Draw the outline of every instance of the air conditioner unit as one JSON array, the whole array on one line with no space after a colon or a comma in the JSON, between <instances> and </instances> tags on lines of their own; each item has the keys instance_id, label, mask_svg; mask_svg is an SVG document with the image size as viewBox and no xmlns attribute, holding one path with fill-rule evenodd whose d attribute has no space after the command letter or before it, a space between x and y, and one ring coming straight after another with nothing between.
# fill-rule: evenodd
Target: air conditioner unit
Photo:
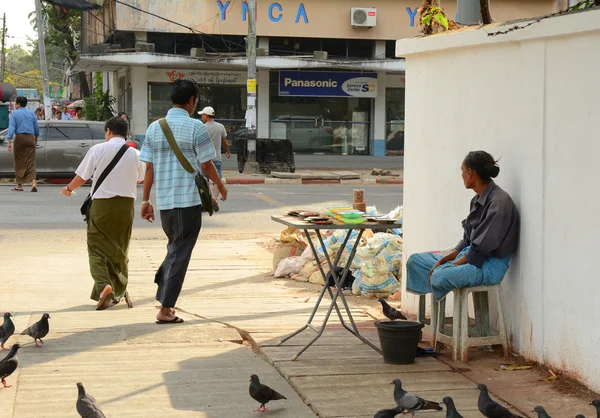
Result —
<instances>
[{"instance_id":1,"label":"air conditioner unit","mask_svg":"<svg viewBox=\"0 0 600 418\"><path fill-rule=\"evenodd\" d=\"M351 8L351 25L357 27L375 27L376 25L377 17L376 8Z\"/></svg>"}]
</instances>

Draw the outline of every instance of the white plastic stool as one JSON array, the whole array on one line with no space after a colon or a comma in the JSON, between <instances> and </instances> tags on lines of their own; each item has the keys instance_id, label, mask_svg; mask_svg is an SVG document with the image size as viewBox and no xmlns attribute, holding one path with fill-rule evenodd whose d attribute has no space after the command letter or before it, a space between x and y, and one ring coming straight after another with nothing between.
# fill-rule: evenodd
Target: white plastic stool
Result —
<instances>
[{"instance_id":1,"label":"white plastic stool","mask_svg":"<svg viewBox=\"0 0 600 418\"><path fill-rule=\"evenodd\" d=\"M460 289L461 307L460 330L460 360L467 363L468 351L469 347L477 347L491 345L502 345L505 359L509 357L509 348L504 319L503 308L501 300L500 285L472 287ZM488 295L491 293L494 294L498 310L498 335L491 335ZM473 297L475 317L475 336L469 336L469 312L468 297L470 293L473 293Z\"/></svg>"},{"instance_id":2,"label":"white plastic stool","mask_svg":"<svg viewBox=\"0 0 600 418\"><path fill-rule=\"evenodd\" d=\"M428 295L419 295L419 304L417 314L417 321L422 323L424 326L423 330L430 329L432 334L430 342L431 342L432 347L435 347L436 321L437 323L437 303L436 303L432 292ZM430 319L426 318L426 310L427 296L429 296L431 305L431 315Z\"/></svg>"},{"instance_id":3,"label":"white plastic stool","mask_svg":"<svg viewBox=\"0 0 600 418\"><path fill-rule=\"evenodd\" d=\"M454 297L454 307L452 335L444 334L445 316L445 298L437 302L437 315L434 345L437 352L439 343L453 347L453 361L467 362L469 347L477 347L491 345L503 345L504 357L508 358L509 348L505 325L499 285L492 285L457 289L453 289ZM489 292L494 292L498 308L498 335L490 335L491 329L490 325L488 297ZM473 293L475 318L474 336L469 336L469 309L468 296Z\"/></svg>"},{"instance_id":4,"label":"white plastic stool","mask_svg":"<svg viewBox=\"0 0 600 418\"><path fill-rule=\"evenodd\" d=\"M453 347L453 361L458 361L459 356L460 340L461 296L461 289L453 289L454 301L451 334L444 333L446 322L446 317L445 313L446 309L446 296L439 301L435 302L436 308L436 324L434 344L434 348L436 352L439 352L439 347L440 343Z\"/></svg>"}]
</instances>

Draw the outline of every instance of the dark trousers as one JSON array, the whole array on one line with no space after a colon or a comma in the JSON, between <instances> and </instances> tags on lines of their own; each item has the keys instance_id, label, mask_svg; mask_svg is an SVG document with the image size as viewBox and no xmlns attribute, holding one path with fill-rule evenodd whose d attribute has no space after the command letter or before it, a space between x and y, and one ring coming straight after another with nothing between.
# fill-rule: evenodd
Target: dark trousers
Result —
<instances>
[{"instance_id":1,"label":"dark trousers","mask_svg":"<svg viewBox=\"0 0 600 418\"><path fill-rule=\"evenodd\" d=\"M159 211L163 230L168 237L167 256L156 273L155 282L158 286L156 297L163 307L174 307L180 294L191 257L202 226L202 211L200 206Z\"/></svg>"}]
</instances>

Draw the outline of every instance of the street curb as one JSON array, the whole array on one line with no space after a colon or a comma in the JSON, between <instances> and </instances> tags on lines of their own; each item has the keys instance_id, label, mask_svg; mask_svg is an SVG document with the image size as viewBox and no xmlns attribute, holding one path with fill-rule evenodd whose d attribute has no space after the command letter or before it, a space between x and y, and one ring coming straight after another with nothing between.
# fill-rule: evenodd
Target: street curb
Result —
<instances>
[{"instance_id":1,"label":"street curb","mask_svg":"<svg viewBox=\"0 0 600 418\"><path fill-rule=\"evenodd\" d=\"M294 185L333 185L337 184L348 185L404 185L403 179L346 179L292 179L270 178L224 178L222 183L232 185L255 185L262 184L279 185L283 184ZM61 178L57 179L48 179L39 184L56 185L65 185L70 183L72 179L66 178ZM14 183L6 183L2 185L14 186Z\"/></svg>"},{"instance_id":2,"label":"street curb","mask_svg":"<svg viewBox=\"0 0 600 418\"><path fill-rule=\"evenodd\" d=\"M264 178L226 178L228 179L224 179L224 184L228 184L249 185L262 184L266 183Z\"/></svg>"}]
</instances>

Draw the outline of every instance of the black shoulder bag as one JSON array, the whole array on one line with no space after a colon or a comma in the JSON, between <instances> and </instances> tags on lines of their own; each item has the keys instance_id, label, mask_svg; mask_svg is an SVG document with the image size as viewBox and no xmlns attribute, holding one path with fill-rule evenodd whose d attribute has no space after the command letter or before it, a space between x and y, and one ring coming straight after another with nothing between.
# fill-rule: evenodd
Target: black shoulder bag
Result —
<instances>
[{"instance_id":1,"label":"black shoulder bag","mask_svg":"<svg viewBox=\"0 0 600 418\"><path fill-rule=\"evenodd\" d=\"M178 160L185 170L191 174L195 174L195 182L200 195L202 207L202 212L207 212L211 217L213 213L213 199L208 182L204 176L194 170L192 166L186 158L176 142L173 134L165 118L159 119L159 124L171 148L175 154Z\"/></svg>"},{"instance_id":2,"label":"black shoulder bag","mask_svg":"<svg viewBox=\"0 0 600 418\"><path fill-rule=\"evenodd\" d=\"M113 170L116 165L125 153L129 147L126 143L119 150L115 156L101 174L96 182L95 182L93 191L87 196L84 202L81 207L80 211L84 218L84 222L89 223L90 217L90 213L92 202L92 198L95 193L111 171Z\"/></svg>"}]
</instances>

